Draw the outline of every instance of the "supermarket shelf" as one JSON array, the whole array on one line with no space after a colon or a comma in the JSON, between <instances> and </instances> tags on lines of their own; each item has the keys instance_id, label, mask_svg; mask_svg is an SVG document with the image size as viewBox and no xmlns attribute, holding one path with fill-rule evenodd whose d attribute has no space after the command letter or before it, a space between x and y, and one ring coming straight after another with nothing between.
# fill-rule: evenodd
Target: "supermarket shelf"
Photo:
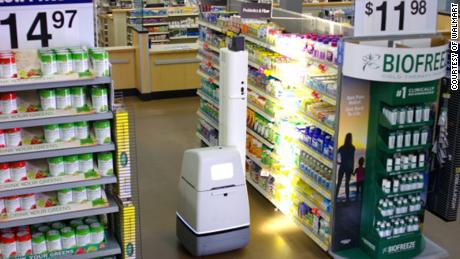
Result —
<instances>
[{"instance_id":1,"label":"supermarket shelf","mask_svg":"<svg viewBox=\"0 0 460 259\"><path fill-rule=\"evenodd\" d=\"M78 254L69 256L65 256L64 258L69 259L88 259L106 257L115 256L121 254L121 250L120 246L116 240L112 235L106 233L106 237L105 248L94 252L83 254Z\"/></svg>"},{"instance_id":2,"label":"supermarket shelf","mask_svg":"<svg viewBox=\"0 0 460 259\"><path fill-rule=\"evenodd\" d=\"M219 64L216 63L210 59L201 55L197 55L197 59L201 60L199 61L203 61L203 60L207 62L210 62L213 68L214 67L216 69L220 69Z\"/></svg>"},{"instance_id":3,"label":"supermarket shelf","mask_svg":"<svg viewBox=\"0 0 460 259\"><path fill-rule=\"evenodd\" d=\"M267 99L275 103L279 103L280 101L280 100L273 96L267 93L262 89L259 87L252 84L248 84L248 88L253 91Z\"/></svg>"},{"instance_id":4,"label":"supermarket shelf","mask_svg":"<svg viewBox=\"0 0 460 259\"><path fill-rule=\"evenodd\" d=\"M281 212L293 222L305 233L319 246L324 250L327 251L329 246L325 243L315 234L306 226L300 222L297 218L291 215L280 207L275 200L268 195L265 190L264 190L256 183L249 177L246 177L247 182L252 186L263 196L273 204L276 208L280 209Z\"/></svg>"},{"instance_id":5,"label":"supermarket shelf","mask_svg":"<svg viewBox=\"0 0 460 259\"><path fill-rule=\"evenodd\" d=\"M257 107L251 103L248 102L247 104L248 108L249 108L254 111L268 120L272 122L276 121L275 120L274 116L268 114Z\"/></svg>"},{"instance_id":6,"label":"supermarket shelf","mask_svg":"<svg viewBox=\"0 0 460 259\"><path fill-rule=\"evenodd\" d=\"M320 98L321 100L330 104L334 106L336 106L336 98L331 96L324 92L306 85L307 88L320 94Z\"/></svg>"},{"instance_id":7,"label":"supermarket shelf","mask_svg":"<svg viewBox=\"0 0 460 259\"><path fill-rule=\"evenodd\" d=\"M331 199L331 191L326 189L315 181L308 175L299 169L295 169L297 170L294 170L295 175L299 177L299 178L310 186L319 193L326 198Z\"/></svg>"},{"instance_id":8,"label":"supermarket shelf","mask_svg":"<svg viewBox=\"0 0 460 259\"><path fill-rule=\"evenodd\" d=\"M198 24L202 26L206 27L218 32L223 33L223 29L218 26L211 24L207 22L203 21L199 20L201 21L198 21Z\"/></svg>"},{"instance_id":9,"label":"supermarket shelf","mask_svg":"<svg viewBox=\"0 0 460 259\"><path fill-rule=\"evenodd\" d=\"M213 45L207 42L206 42L199 40L198 42L202 45L204 49L209 49L213 51L218 53L220 52L220 48Z\"/></svg>"},{"instance_id":10,"label":"supermarket shelf","mask_svg":"<svg viewBox=\"0 0 460 259\"><path fill-rule=\"evenodd\" d=\"M200 14L198 13L179 13L175 14L168 14L168 17L177 17L192 16L197 16Z\"/></svg>"},{"instance_id":11,"label":"supermarket shelf","mask_svg":"<svg viewBox=\"0 0 460 259\"><path fill-rule=\"evenodd\" d=\"M323 131L326 132L332 136L334 135L335 131L333 128L328 125L327 125L310 115L301 111L298 112L299 116L300 116L311 124L319 128Z\"/></svg>"},{"instance_id":12,"label":"supermarket shelf","mask_svg":"<svg viewBox=\"0 0 460 259\"><path fill-rule=\"evenodd\" d=\"M306 152L322 163L328 167L332 169L333 167L333 162L307 145L301 142L302 141L297 141L297 144L300 149Z\"/></svg>"},{"instance_id":13,"label":"supermarket shelf","mask_svg":"<svg viewBox=\"0 0 460 259\"><path fill-rule=\"evenodd\" d=\"M197 137L208 146L210 146L208 147L212 146L210 142L208 141L210 140L208 140L198 132L196 132Z\"/></svg>"},{"instance_id":14,"label":"supermarket shelf","mask_svg":"<svg viewBox=\"0 0 460 259\"><path fill-rule=\"evenodd\" d=\"M201 111L198 111L197 114L199 117L216 129L220 129L219 128L218 122L213 119L205 114Z\"/></svg>"},{"instance_id":15,"label":"supermarket shelf","mask_svg":"<svg viewBox=\"0 0 460 259\"><path fill-rule=\"evenodd\" d=\"M248 152L246 152L246 156L252 161L260 167L260 168L267 169L267 166L261 163L260 159L259 159L255 156L251 154Z\"/></svg>"},{"instance_id":16,"label":"supermarket shelf","mask_svg":"<svg viewBox=\"0 0 460 259\"><path fill-rule=\"evenodd\" d=\"M170 40L176 40L191 39L196 39L199 37L197 36L177 36L173 37L170 37Z\"/></svg>"},{"instance_id":17,"label":"supermarket shelf","mask_svg":"<svg viewBox=\"0 0 460 259\"><path fill-rule=\"evenodd\" d=\"M147 23L142 25L143 27L156 26L162 26L169 25L169 23L165 22L159 22L157 23Z\"/></svg>"},{"instance_id":18,"label":"supermarket shelf","mask_svg":"<svg viewBox=\"0 0 460 259\"><path fill-rule=\"evenodd\" d=\"M277 74L272 71L267 69L266 67L262 65L257 63L257 62L249 60L248 63L248 65L259 70L264 68L265 72L268 72L270 76L274 77L280 80L283 78L282 76Z\"/></svg>"},{"instance_id":19,"label":"supermarket shelf","mask_svg":"<svg viewBox=\"0 0 460 259\"><path fill-rule=\"evenodd\" d=\"M170 30L174 30L189 29L198 29L199 27L198 25L194 26L188 26L182 27L178 26L180 27L171 26L170 24L169 28Z\"/></svg>"},{"instance_id":20,"label":"supermarket shelf","mask_svg":"<svg viewBox=\"0 0 460 259\"><path fill-rule=\"evenodd\" d=\"M166 18L169 16L167 15L152 15L148 16L129 16L128 19L148 19L153 18L151 19L158 18Z\"/></svg>"},{"instance_id":21,"label":"supermarket shelf","mask_svg":"<svg viewBox=\"0 0 460 259\"><path fill-rule=\"evenodd\" d=\"M325 211L325 209L321 206L316 205L306 194L301 192L297 190L295 190L295 192L298 196L302 198L302 200L306 202L309 207L314 208L319 208L320 216L326 220L326 221L330 222L330 215L329 213Z\"/></svg>"},{"instance_id":22,"label":"supermarket shelf","mask_svg":"<svg viewBox=\"0 0 460 259\"><path fill-rule=\"evenodd\" d=\"M112 142L111 144L96 145L84 146L69 148L55 149L51 150L35 151L25 151L13 154L0 155L0 163L15 161L29 160L36 159L52 157L90 153L107 152L115 150L115 146Z\"/></svg>"},{"instance_id":23,"label":"supermarket shelf","mask_svg":"<svg viewBox=\"0 0 460 259\"><path fill-rule=\"evenodd\" d=\"M259 40L249 35L245 34L244 33L245 40L246 40L253 43L270 50L274 52L277 52L274 47L274 46L265 42ZM280 52L279 54L281 54Z\"/></svg>"},{"instance_id":24,"label":"supermarket shelf","mask_svg":"<svg viewBox=\"0 0 460 259\"><path fill-rule=\"evenodd\" d=\"M169 39L164 39L166 40L150 40L151 43L156 43L169 42Z\"/></svg>"},{"instance_id":25,"label":"supermarket shelf","mask_svg":"<svg viewBox=\"0 0 460 259\"><path fill-rule=\"evenodd\" d=\"M201 97L203 99L213 104L214 106L219 107L219 105L218 101L213 98L212 98L202 91L200 90L198 90L197 93L197 95Z\"/></svg>"},{"instance_id":26,"label":"supermarket shelf","mask_svg":"<svg viewBox=\"0 0 460 259\"><path fill-rule=\"evenodd\" d=\"M158 35L169 34L169 31L165 31L167 32L149 32L148 35Z\"/></svg>"},{"instance_id":27,"label":"supermarket shelf","mask_svg":"<svg viewBox=\"0 0 460 259\"><path fill-rule=\"evenodd\" d=\"M329 247L328 246L328 245L318 238L316 234L314 233L306 226L296 218L293 216L291 216L291 220L300 228L319 246L325 251L327 251Z\"/></svg>"},{"instance_id":28,"label":"supermarket shelf","mask_svg":"<svg viewBox=\"0 0 460 259\"><path fill-rule=\"evenodd\" d=\"M275 145L270 142L263 137L259 135L259 134L248 127L247 128L248 133L264 144L266 146L270 148L270 149L274 149Z\"/></svg>"},{"instance_id":29,"label":"supermarket shelf","mask_svg":"<svg viewBox=\"0 0 460 259\"><path fill-rule=\"evenodd\" d=\"M0 229L15 227L19 226L36 224L48 222L53 221L57 221L70 219L97 215L115 213L119 211L119 207L114 199L111 195L107 195L108 203L109 203L107 207L99 208L95 208L86 210L70 212L35 217L9 221L0 223Z\"/></svg>"},{"instance_id":30,"label":"supermarket shelf","mask_svg":"<svg viewBox=\"0 0 460 259\"><path fill-rule=\"evenodd\" d=\"M56 111L43 111L45 112L22 113L4 115L0 115L0 129L32 127L53 124L57 124L73 122L86 121L109 120L113 118L112 112L100 113L84 114L80 114L76 112L72 114L63 114Z\"/></svg>"},{"instance_id":31,"label":"supermarket shelf","mask_svg":"<svg viewBox=\"0 0 460 259\"><path fill-rule=\"evenodd\" d=\"M212 83L218 86L219 86L219 80L216 78L205 73L199 69L198 68L197 73L198 75L208 80Z\"/></svg>"},{"instance_id":32,"label":"supermarket shelf","mask_svg":"<svg viewBox=\"0 0 460 259\"><path fill-rule=\"evenodd\" d=\"M95 77L93 78L84 78L78 79L64 80L56 78L42 79L23 79L9 82L4 84L0 82L0 92L8 92L21 91L34 90L56 88L62 88L86 85L90 85L111 84L111 77Z\"/></svg>"},{"instance_id":33,"label":"supermarket shelf","mask_svg":"<svg viewBox=\"0 0 460 259\"><path fill-rule=\"evenodd\" d=\"M97 185L101 185L112 184L117 182L117 178L114 176L106 176L97 179L93 179L71 182L66 182L55 184L51 184L33 187L21 187L10 190L4 191L0 191L0 197L6 197L16 195L20 195L32 193L37 193L53 191L64 189L80 187L86 186Z\"/></svg>"}]
</instances>

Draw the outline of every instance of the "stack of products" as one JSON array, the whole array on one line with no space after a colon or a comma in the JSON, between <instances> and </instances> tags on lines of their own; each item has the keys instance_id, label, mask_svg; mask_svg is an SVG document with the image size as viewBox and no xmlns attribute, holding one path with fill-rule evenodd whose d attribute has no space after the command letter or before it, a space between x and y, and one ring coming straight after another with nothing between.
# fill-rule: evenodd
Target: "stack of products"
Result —
<instances>
[{"instance_id":1,"label":"stack of products","mask_svg":"<svg viewBox=\"0 0 460 259\"><path fill-rule=\"evenodd\" d=\"M24 256L44 256L49 253L53 253L57 256L66 254L66 250L70 250L73 253L79 254L88 253L102 249L105 245L105 225L96 217L90 217L66 221L49 222L48 224L39 224L14 228L9 228L0 230L1 241L0 244L0 254L5 258Z\"/></svg>"}]
</instances>

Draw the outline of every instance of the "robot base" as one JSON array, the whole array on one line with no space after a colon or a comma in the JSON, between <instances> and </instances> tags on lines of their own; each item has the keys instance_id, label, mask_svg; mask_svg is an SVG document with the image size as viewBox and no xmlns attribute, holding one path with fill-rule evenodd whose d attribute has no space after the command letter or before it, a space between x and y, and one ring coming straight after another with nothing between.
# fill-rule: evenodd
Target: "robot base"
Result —
<instances>
[{"instance_id":1,"label":"robot base","mask_svg":"<svg viewBox=\"0 0 460 259\"><path fill-rule=\"evenodd\" d=\"M180 218L176 216L176 231L177 236L186 249L194 256L202 256L226 252L242 248L248 244L249 240L249 226L230 230L200 235L193 232Z\"/></svg>"}]
</instances>

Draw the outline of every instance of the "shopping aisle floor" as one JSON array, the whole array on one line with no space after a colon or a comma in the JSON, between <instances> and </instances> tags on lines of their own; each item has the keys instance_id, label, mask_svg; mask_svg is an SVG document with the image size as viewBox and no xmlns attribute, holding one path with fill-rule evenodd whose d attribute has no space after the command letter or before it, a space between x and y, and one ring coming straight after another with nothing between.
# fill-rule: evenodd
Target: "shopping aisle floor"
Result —
<instances>
[{"instance_id":1,"label":"shopping aisle floor","mask_svg":"<svg viewBox=\"0 0 460 259\"><path fill-rule=\"evenodd\" d=\"M199 146L199 141L195 134L197 119L196 113L199 103L199 99L194 97L146 102L139 101L134 97L126 98L126 102L135 109L138 165L139 176L142 247L144 258L191 258L177 241L175 233L175 217L177 194L177 187L180 171L181 162L184 150ZM262 258L266 259L297 258L328 258L329 256L324 252L300 230L279 212L274 210L273 206L256 191L252 187L248 187L251 213L250 243L247 247L241 250L208 258ZM457 244L460 231L460 222L446 224L428 214L426 228L428 236L450 251L451 258L460 258L460 249Z\"/></svg>"}]
</instances>

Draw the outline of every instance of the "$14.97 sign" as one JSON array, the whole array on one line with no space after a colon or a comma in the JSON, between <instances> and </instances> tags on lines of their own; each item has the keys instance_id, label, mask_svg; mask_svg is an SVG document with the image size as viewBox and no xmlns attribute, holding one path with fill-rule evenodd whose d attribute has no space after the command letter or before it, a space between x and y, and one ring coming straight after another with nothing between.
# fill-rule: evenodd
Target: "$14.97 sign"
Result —
<instances>
[{"instance_id":1,"label":"$14.97 sign","mask_svg":"<svg viewBox=\"0 0 460 259\"><path fill-rule=\"evenodd\" d=\"M28 48L63 47L82 45L94 46L94 13L92 0L0 0L0 50L5 49Z\"/></svg>"},{"instance_id":2,"label":"$14.97 sign","mask_svg":"<svg viewBox=\"0 0 460 259\"><path fill-rule=\"evenodd\" d=\"M355 5L355 15L354 36L369 36L392 35L408 35L413 34L436 33L436 28L438 0L356 0Z\"/></svg>"}]
</instances>

